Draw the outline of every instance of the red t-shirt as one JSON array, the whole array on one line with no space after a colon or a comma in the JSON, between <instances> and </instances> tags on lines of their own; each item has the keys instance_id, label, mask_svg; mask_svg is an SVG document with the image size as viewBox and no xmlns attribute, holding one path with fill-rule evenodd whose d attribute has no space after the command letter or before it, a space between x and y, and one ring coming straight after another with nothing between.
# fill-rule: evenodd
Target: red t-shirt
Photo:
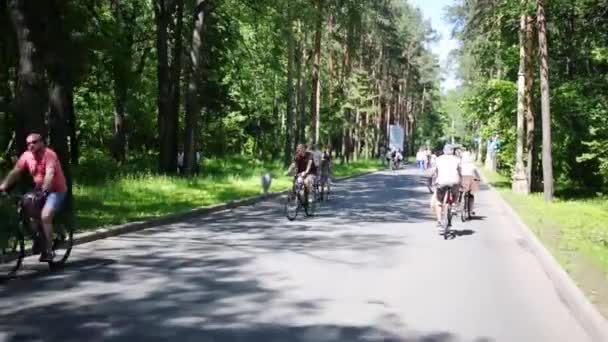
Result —
<instances>
[{"instance_id":1,"label":"red t-shirt","mask_svg":"<svg viewBox=\"0 0 608 342\"><path fill-rule=\"evenodd\" d=\"M42 187L44 180L47 166L54 165L55 173L52 182L48 191L53 192L66 192L67 190L65 177L61 165L55 152L49 148L45 147L39 154L35 155L29 151L23 153L17 162L16 167L22 170L28 170L32 176L36 187Z\"/></svg>"}]
</instances>

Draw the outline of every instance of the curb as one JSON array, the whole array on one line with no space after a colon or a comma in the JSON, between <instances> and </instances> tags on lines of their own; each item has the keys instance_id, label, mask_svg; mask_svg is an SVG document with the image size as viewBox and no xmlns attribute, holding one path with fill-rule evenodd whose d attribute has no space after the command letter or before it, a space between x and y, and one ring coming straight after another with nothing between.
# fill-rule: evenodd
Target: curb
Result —
<instances>
[{"instance_id":1,"label":"curb","mask_svg":"<svg viewBox=\"0 0 608 342\"><path fill-rule=\"evenodd\" d=\"M513 217L519 232L520 232L529 244L530 250L540 263L545 273L551 280L560 299L566 306L581 326L593 341L600 342L604 342L608 341L608 321L589 300L583 292L574 281L521 218L492 185L488 182L485 175L481 173L482 180L494 193L499 198L502 205L509 215Z\"/></svg>"},{"instance_id":2,"label":"curb","mask_svg":"<svg viewBox=\"0 0 608 342\"><path fill-rule=\"evenodd\" d=\"M78 245L124 234L131 233L153 227L161 225L169 224L192 218L211 214L244 206L255 204L262 201L278 197L287 193L288 189L283 191L275 192L264 195L259 195L205 207L196 208L186 212L182 213L171 214L149 220L132 222L113 226L108 226L84 233L74 235L74 245ZM335 179L332 182L339 182L372 174L383 170L375 170Z\"/></svg>"}]
</instances>

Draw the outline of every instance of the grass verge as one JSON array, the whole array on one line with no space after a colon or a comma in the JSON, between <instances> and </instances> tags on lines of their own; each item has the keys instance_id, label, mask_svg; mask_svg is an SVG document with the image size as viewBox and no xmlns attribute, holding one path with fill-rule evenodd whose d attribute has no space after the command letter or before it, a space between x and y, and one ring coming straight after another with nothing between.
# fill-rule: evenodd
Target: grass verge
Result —
<instances>
[{"instance_id":1,"label":"grass verge","mask_svg":"<svg viewBox=\"0 0 608 342\"><path fill-rule=\"evenodd\" d=\"M261 193L260 175L269 170L273 175L271 191L280 191L288 189L291 184L291 178L285 175L285 170L279 162L262 162L245 158L229 158L227 159L207 159L201 176L189 178L155 175L149 172L120 174L111 178L93 181L85 178L87 172L81 172L80 177L75 179L74 190L78 224L78 230L84 231L99 227L149 219L173 213L185 212L192 209L257 195ZM334 178L355 175L379 169L379 160L362 160L339 166L337 162L333 170Z\"/></svg>"},{"instance_id":2,"label":"grass verge","mask_svg":"<svg viewBox=\"0 0 608 342\"><path fill-rule=\"evenodd\" d=\"M583 199L563 199L557 198L553 203L545 202L542 194L520 195L512 193L510 179L497 173L482 169L488 181L515 210L530 228L545 245L588 296L608 319L608 198L602 197Z\"/></svg>"}]
</instances>

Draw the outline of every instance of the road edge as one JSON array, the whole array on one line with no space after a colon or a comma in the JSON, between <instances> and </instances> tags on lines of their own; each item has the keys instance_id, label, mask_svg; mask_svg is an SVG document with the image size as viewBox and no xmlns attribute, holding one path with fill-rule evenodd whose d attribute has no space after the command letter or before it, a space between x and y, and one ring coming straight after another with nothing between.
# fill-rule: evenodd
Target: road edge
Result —
<instances>
[{"instance_id":1,"label":"road edge","mask_svg":"<svg viewBox=\"0 0 608 342\"><path fill-rule=\"evenodd\" d=\"M608 341L608 321L588 298L566 271L562 267L556 259L519 215L503 197L498 190L487 181L487 177L481 172L481 179L498 198L508 215L512 216L519 231L528 242L530 250L540 263L545 273L551 281L560 299L570 311L577 321L593 341L598 342L604 342Z\"/></svg>"},{"instance_id":2,"label":"road edge","mask_svg":"<svg viewBox=\"0 0 608 342\"><path fill-rule=\"evenodd\" d=\"M102 227L92 231L76 234L74 237L74 246L79 245L107 238L135 232L154 227L178 222L184 220L229 210L244 206L251 205L267 200L278 197L287 193L287 190L270 193L266 195L261 195L253 196L214 205L196 208L190 210L186 212L170 214L144 221L136 221L123 224ZM340 182L355 178L366 176L383 170L379 169L334 179L333 182Z\"/></svg>"}]
</instances>

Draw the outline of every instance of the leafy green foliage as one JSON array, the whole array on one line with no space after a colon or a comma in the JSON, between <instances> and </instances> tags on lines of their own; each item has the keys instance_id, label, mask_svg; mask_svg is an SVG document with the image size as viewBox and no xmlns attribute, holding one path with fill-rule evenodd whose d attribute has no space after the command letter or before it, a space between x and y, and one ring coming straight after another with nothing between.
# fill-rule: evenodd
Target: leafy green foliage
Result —
<instances>
[{"instance_id":1,"label":"leafy green foliage","mask_svg":"<svg viewBox=\"0 0 608 342\"><path fill-rule=\"evenodd\" d=\"M568 192L604 193L608 191L608 165L602 148L608 144L608 135L605 128L608 111L605 94L608 89L608 63L606 42L608 38L608 17L598 13L605 13L606 1L578 1L547 1L551 91L551 108L553 135L553 160L558 189ZM455 35L462 40L462 47L458 53L460 64L460 75L464 81L465 91L463 105L469 115L466 135L479 134L485 139L494 131L499 132L503 143L501 157L502 173L510 174L514 160L516 118L515 113L519 44L517 33L519 17L522 13L534 14L534 0L522 5L519 1L477 1L459 1L448 9L447 15L455 25ZM533 110L536 115L536 151L540 151L540 89L537 81L534 85ZM538 63L533 66L538 80Z\"/></svg>"}]
</instances>

